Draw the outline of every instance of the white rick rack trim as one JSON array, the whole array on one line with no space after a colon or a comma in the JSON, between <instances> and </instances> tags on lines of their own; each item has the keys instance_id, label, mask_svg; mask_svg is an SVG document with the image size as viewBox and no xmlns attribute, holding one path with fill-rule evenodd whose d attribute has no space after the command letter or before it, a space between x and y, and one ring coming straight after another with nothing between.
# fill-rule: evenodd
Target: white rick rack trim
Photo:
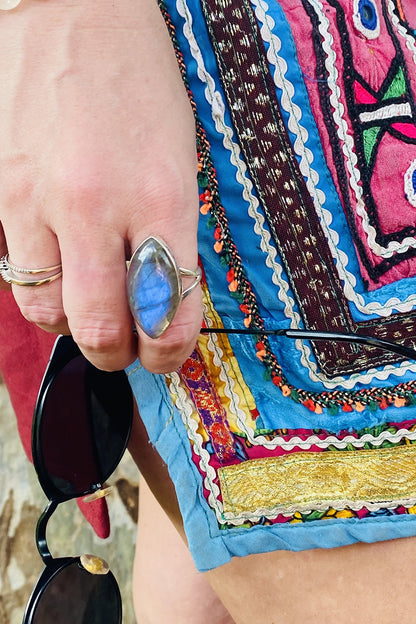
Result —
<instances>
[{"instance_id":1,"label":"white rick rack trim","mask_svg":"<svg viewBox=\"0 0 416 624\"><path fill-rule=\"evenodd\" d=\"M224 392L230 402L230 409L233 415L236 419L238 425L250 441L253 440L253 444L259 445L263 442L259 439L258 442L254 436L254 428L247 423L250 422L247 412L240 408L240 400L238 394L234 391L235 381L230 375L230 367L227 362L223 359L223 352L221 348L218 344L218 339L216 334L210 334L206 345L213 355L213 361L219 370L219 377L224 385ZM206 324L210 325L210 319L206 316Z\"/></svg>"},{"instance_id":2,"label":"white rick rack trim","mask_svg":"<svg viewBox=\"0 0 416 624\"><path fill-rule=\"evenodd\" d=\"M388 431L383 432L377 436L366 434L358 438L351 435L347 435L342 438L332 435L321 438L316 435L312 435L305 439L295 436L287 440L281 436L277 436L271 440L267 440L264 436L254 436L252 431L245 431L250 442L254 445L262 446L270 450L280 448L286 451L292 451L297 448L302 451L310 450L313 446L322 449L327 449L331 446L341 450L351 446L357 449L363 448L368 443L377 446L381 446L385 442L398 443L403 439L411 441L416 440L416 431L410 431L406 429L400 429L394 434Z\"/></svg>"},{"instance_id":3,"label":"white rick rack trim","mask_svg":"<svg viewBox=\"0 0 416 624\"><path fill-rule=\"evenodd\" d=\"M407 47L413 54L413 58L416 65L416 44L415 37L411 35L401 23L395 11L395 7L392 0L388 0L387 5L387 9L393 25L398 35L399 36L404 39Z\"/></svg>"},{"instance_id":4,"label":"white rick rack trim","mask_svg":"<svg viewBox=\"0 0 416 624\"><path fill-rule=\"evenodd\" d=\"M403 253L416 246L416 239L410 236L401 241L391 241L385 248L376 242L376 231L369 221L363 198L362 186L360 184L361 177L355 152L353 139L349 132L347 123L344 117L345 109L340 100L340 89L338 85L338 71L336 65L336 54L334 49L330 23L325 14L324 8L320 0L308 0L319 19L319 31L323 40L322 47L326 54L326 60L325 65L329 75L328 85L331 91L330 101L334 111L334 120L338 128L338 135L342 145L348 169L350 186L356 198L357 213L361 219L362 225L367 237L368 245L375 255L384 258L389 258L395 253Z\"/></svg>"},{"instance_id":5,"label":"white rick rack trim","mask_svg":"<svg viewBox=\"0 0 416 624\"><path fill-rule=\"evenodd\" d=\"M372 503L366 500L359 501L343 500L336 500L313 504L299 504L287 506L276 506L272 508L262 508L237 514L230 512L224 512L224 518L231 523L244 522L245 520L258 521L264 517L271 520L276 518L279 514L285 517L290 517L297 513L308 514L317 511L323 513L331 509L338 511L342 511L347 508L353 511L358 511L365 507L371 512L375 512L384 509L395 509L400 506L407 508L415 507L416 502L416 498L411 498L392 501L384 501L380 503Z\"/></svg>"},{"instance_id":6,"label":"white rick rack trim","mask_svg":"<svg viewBox=\"0 0 416 624\"><path fill-rule=\"evenodd\" d=\"M277 252L274 246L270 244L271 238L270 232L265 227L265 219L259 208L259 202L253 191L253 185L247 174L247 168L244 161L241 157L241 151L239 145L233 140L234 132L225 122L225 106L220 93L216 89L214 79L206 69L203 57L192 28L192 16L186 3L182 0L178 0L177 7L179 13L185 21L183 31L188 43L193 57L197 64L199 77L202 83L206 85L205 96L212 109L212 116L216 130L223 138L223 144L229 155L230 161L236 171L236 181L242 186L242 196L248 204L248 212L254 223L254 231L259 236L261 249L266 255L266 264L272 271L272 280L278 288L279 299L285 304L285 316L291 320L291 327L296 328L300 326L301 320L299 315L294 309L295 301L288 295L289 285L282 275L283 270L281 265L276 260Z\"/></svg>"},{"instance_id":7,"label":"white rick rack trim","mask_svg":"<svg viewBox=\"0 0 416 624\"><path fill-rule=\"evenodd\" d=\"M368 443L379 447L385 442L396 444L403 440L416 441L416 429L410 430L403 428L394 433L387 430L375 436L371 434L365 434L359 437L348 434L342 437L330 434L324 437L313 434L305 439L299 436L294 436L289 439L279 435L269 439L263 435L256 434L254 429L247 424L247 413L239 407L239 398L234 391L234 380L229 377L229 365L221 358L222 350L219 346L215 334L210 334L210 338L207 343L208 347L213 354L213 361L220 371L219 376L224 385L224 391L230 402L230 406L241 430L247 437L248 441L254 446L261 446L270 450L280 448L286 451L291 451L297 448L304 451L316 447L322 449L327 449L332 446L340 450L345 449L349 446L359 449L364 447Z\"/></svg>"},{"instance_id":8,"label":"white rick rack trim","mask_svg":"<svg viewBox=\"0 0 416 624\"><path fill-rule=\"evenodd\" d=\"M230 376L230 368L228 364L223 358L223 351L219 345L216 334L210 334L206 345L213 355L213 361L219 370L219 376L224 385L224 391L230 402L230 408L242 431L253 446L261 446L270 450L280 448L286 451L291 451L297 448L301 450L309 450L314 446L321 449L326 449L331 446L340 450L345 449L350 445L357 449L363 448L368 443L379 447L385 442L397 444L402 440L416 441L416 427L411 430L402 428L394 433L387 430L376 436L365 434L359 437L348 434L342 437L331 435L324 437L312 435L305 439L295 436L288 439L278 435L271 439L263 435L256 434L252 426L248 425L248 415L239 405L239 396L234 391L234 380ZM212 324L206 313L205 318L207 326Z\"/></svg>"},{"instance_id":9,"label":"white rick rack trim","mask_svg":"<svg viewBox=\"0 0 416 624\"><path fill-rule=\"evenodd\" d=\"M294 107L291 99L294 89L292 82L286 77L287 64L281 53L282 49L280 39L273 29L276 23L267 13L269 6L265 0L251 0L261 27L262 36L269 45L268 53L268 60L275 69L274 74L275 85L282 91L281 105L289 117L288 128L297 137L294 143L294 149L300 160L300 169L305 178L309 192L314 199L314 203L339 273L344 285L344 293L347 299L355 305L360 312L370 315L375 314L387 318L395 309L399 312L407 312L413 309L416 303L416 295L410 295L406 300L402 301L397 297L393 297L385 302L372 301L366 302L363 296L355 291L356 283L356 277L347 269L348 263L348 256L338 247L339 235L331 226L333 219L331 213L323 207L326 201L325 193L316 187L319 182L319 175L312 167L313 157L312 153L305 145L308 138L308 132L301 123L302 112L298 106ZM414 53L416 58L416 49Z\"/></svg>"},{"instance_id":10,"label":"white rick rack trim","mask_svg":"<svg viewBox=\"0 0 416 624\"><path fill-rule=\"evenodd\" d=\"M266 265L273 271L272 278L274 283L278 288L278 296L285 306L285 316L290 319L291 328L297 328L302 324L294 300L289 293L289 285L283 276L282 266L276 260L277 250L270 244L271 238L270 232L265 227L265 219L260 211L258 199L253 193L253 185L247 174L247 168L241 157L240 147L234 140L233 130L225 123L225 105L221 95L216 88L215 80L206 68L203 56L193 31L193 17L185 0L177 0L177 9L184 21L183 33L188 43L190 51L197 65L198 77L205 86L205 97L211 109L216 131L223 137L223 144L236 171L236 181L241 185L243 197L248 204L248 214L254 221L254 231L260 238L261 249L266 255ZM264 12L267 5L264 1L260 0L259 7L260 16L267 20L267 29L264 25L263 33L273 45L273 64L279 68L279 86L286 95L286 105L293 116L290 129L299 137L295 142L297 154L305 154L303 172L309 183L309 188L319 207L325 196L323 192L315 187L319 178L319 174L310 167L313 157L312 152L306 148L304 142L308 136L307 130L300 125L301 110L291 102L290 95L294 90L292 83L285 78L284 74L287 68L286 61L276 54L282 45L279 38L271 32L270 27L274 27L274 20ZM350 389L357 383L370 384L375 378L382 381L392 375L400 377L410 370L416 371L416 366L403 363L396 367L389 365L380 370L373 369L363 374L356 373L348 377L339 376L329 380L320 373L307 344L299 340L295 346L301 354L302 365L307 369L311 381L320 383L329 390L338 387ZM382 306L377 302L373 302L363 307L368 314L376 312L368 307L377 308L377 312L383 311L384 315L389 315L388 303ZM358 302L363 301L361 296L357 295L352 288L346 289L347 282L345 282L345 295L352 294L358 307ZM338 234L332 230L326 230L335 241L331 248L340 256L335 243L338 239ZM356 279L352 274L348 273L351 283ZM332 221L332 217L329 212L325 211L327 217ZM343 253L346 265L349 259ZM397 299L391 299L394 308ZM416 295L411 298L416 304Z\"/></svg>"},{"instance_id":11,"label":"white rick rack trim","mask_svg":"<svg viewBox=\"0 0 416 624\"><path fill-rule=\"evenodd\" d=\"M208 502L209 506L215 511L218 522L224 522L223 505L219 499L220 491L215 481L216 473L214 469L209 463L210 455L203 447L203 441L201 436L197 431L197 422L192 416L194 409L193 404L182 387L178 373L172 373L165 376L170 382L171 387L170 390L175 397L175 405L180 413L189 438L194 446L194 452L200 457L200 468L204 478L204 485L209 493Z\"/></svg>"},{"instance_id":12,"label":"white rick rack trim","mask_svg":"<svg viewBox=\"0 0 416 624\"><path fill-rule=\"evenodd\" d=\"M204 478L204 486L209 493L208 504L214 510L219 523L226 521L237 526L242 524L248 519L256 522L261 518L275 519L280 514L286 517L291 517L296 512L307 514L314 511L325 512L332 508L340 511L346 508L357 511L365 507L370 511L377 511L381 509L392 509L402 506L408 508L416 505L416 498L407 498L399 500L374 503L364 500L360 501L340 500L291 505L287 506L279 505L272 508L261 508L237 514L230 512L224 512L223 505L219 499L220 490L215 482L216 472L209 462L210 455L203 447L203 441L201 436L197 431L198 424L192 416L194 410L194 406L181 385L180 378L177 373L172 373L166 376L170 381L172 395L176 397L175 404L180 413L190 440L194 446L194 451L200 459L199 466ZM357 448L362 448L366 442L380 445L385 441L398 442L404 437L413 441L416 437L416 432L402 429L393 435L387 431L376 437L367 434L358 439L351 436L346 436L341 440L334 436L327 436L324 441L315 436L310 436L306 441L296 437L289 441L277 436L274 441L275 445L271 447L271 441L264 440L264 436L251 437L250 441L254 444L259 445L261 440L265 441L266 448L271 449L279 446L285 450L292 450L297 446L303 451L314 445L320 448L326 448L331 445L337 448L345 448L348 444L352 444ZM247 433L254 434L251 430L246 429Z\"/></svg>"}]
</instances>

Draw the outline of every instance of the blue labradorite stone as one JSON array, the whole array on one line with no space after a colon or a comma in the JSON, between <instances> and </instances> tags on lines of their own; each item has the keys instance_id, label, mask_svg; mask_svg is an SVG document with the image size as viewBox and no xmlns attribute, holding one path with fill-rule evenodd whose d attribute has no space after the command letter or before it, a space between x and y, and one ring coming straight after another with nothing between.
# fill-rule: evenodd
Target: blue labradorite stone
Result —
<instances>
[{"instance_id":1,"label":"blue labradorite stone","mask_svg":"<svg viewBox=\"0 0 416 624\"><path fill-rule=\"evenodd\" d=\"M157 338L167 329L174 317L181 299L181 283L178 268L167 246L159 239L151 237L143 242L133 254L127 274L127 285L129 304L132 314L141 329L152 338Z\"/></svg>"}]
</instances>

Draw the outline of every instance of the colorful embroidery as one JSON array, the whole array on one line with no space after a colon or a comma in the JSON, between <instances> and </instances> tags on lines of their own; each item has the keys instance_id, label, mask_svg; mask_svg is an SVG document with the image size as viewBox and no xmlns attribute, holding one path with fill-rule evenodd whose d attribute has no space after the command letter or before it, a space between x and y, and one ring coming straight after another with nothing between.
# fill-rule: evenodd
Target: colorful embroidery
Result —
<instances>
[{"instance_id":1,"label":"colorful embroidery","mask_svg":"<svg viewBox=\"0 0 416 624\"><path fill-rule=\"evenodd\" d=\"M405 174L404 179L404 183L405 195L410 204L414 207L416 207L416 160L414 160L409 167Z\"/></svg>"},{"instance_id":2,"label":"colorful embroidery","mask_svg":"<svg viewBox=\"0 0 416 624\"><path fill-rule=\"evenodd\" d=\"M217 389L206 375L206 369L200 362L200 355L194 354L192 360L197 359L200 365L191 367L191 382L209 389L227 409L227 418L220 429L219 438L212 428L212 417L206 419L205 404L198 401L189 389L189 365L181 368L180 377L175 373L169 376L172 396L180 410L193 447L193 458L204 479L204 490L207 501L216 513L221 528L231 528L248 522L252 526L259 523L304 522L330 517L366 517L383 512L393 514L413 513L416 503L416 422L387 423L355 432L344 431L337 434L321 430L254 430L252 421L247 425L247 413L237 400L230 400L231 394L224 384ZM225 456L223 451L224 429L229 450L231 438L234 450ZM226 366L226 362L218 361L216 367L211 359L209 363L210 371ZM238 379L242 373L236 368L228 377ZM241 390L245 383L240 378ZM200 374L199 380L195 375L195 370ZM215 377L222 377L218 370Z\"/></svg>"},{"instance_id":3,"label":"colorful embroidery","mask_svg":"<svg viewBox=\"0 0 416 624\"><path fill-rule=\"evenodd\" d=\"M354 260L353 243L339 217L344 212L334 189L325 184L326 173L322 166L315 130L309 125L304 103L307 96L305 85L294 84L292 47L286 43L291 40L291 33L284 17L277 16L276 23L271 19L269 6L265 0L252 0L259 21L263 38L268 49L268 59L280 98L280 105L287 119L287 126L291 129L293 147L310 192L341 280L344 288L344 294L351 306L367 316L386 317L397 311L406 312L414 308L416 299L413 293L416 292L415 279L410 280L408 290L397 289L395 283L384 286L382 290L365 292L357 276L359 270ZM308 20L301 19L300 24L292 22L291 27L301 42L298 50L299 60L303 68L303 75L311 97L311 103L319 101L316 84L311 63L314 58L312 31L308 30ZM404 26L395 24L410 49L414 49L414 37L410 35L408 40ZM316 116L317 124L322 118L321 109L318 105ZM337 115L340 104L334 99L334 115ZM385 183L387 199L391 201L390 187ZM327 148L326 152L330 158L331 150ZM275 8L277 4L271 3L271 7ZM338 383L342 383L342 379L338 378ZM309 362L310 368L314 364ZM377 379L383 378L377 375Z\"/></svg>"},{"instance_id":4,"label":"colorful embroidery","mask_svg":"<svg viewBox=\"0 0 416 624\"><path fill-rule=\"evenodd\" d=\"M353 14L355 28L368 39L374 39L378 37L380 33L380 26L379 17L376 5L373 0L354 0L354 16Z\"/></svg>"},{"instance_id":5,"label":"colorful embroidery","mask_svg":"<svg viewBox=\"0 0 416 624\"><path fill-rule=\"evenodd\" d=\"M315 511L325 511L329 509L358 511L364 507L373 511L401 506L412 507L416 504L416 446L358 452L348 451L334 455L329 453L299 453L272 458L262 458L220 468L219 473L225 515L226 520L279 515L292 516L295 512L306 514Z\"/></svg>"},{"instance_id":6,"label":"colorful embroidery","mask_svg":"<svg viewBox=\"0 0 416 624\"><path fill-rule=\"evenodd\" d=\"M233 437L231 434L225 411L215 387L211 382L203 360L200 355L197 349L188 359L181 369L181 375L184 382L189 391L192 401L196 407L203 426L214 449L214 452L221 462L230 460L236 457Z\"/></svg>"},{"instance_id":7,"label":"colorful embroidery","mask_svg":"<svg viewBox=\"0 0 416 624\"><path fill-rule=\"evenodd\" d=\"M413 312L405 317L355 324L351 317L333 261L314 208L293 155L292 148L281 118L269 71L263 62L266 52L261 47L261 39L251 7L246 2L237 12L229 3L202 3L217 57L225 90L229 98L230 110L256 187L277 246L288 273L306 326L311 328L336 329L354 328L353 331L364 331L370 335L395 336L395 341L416 333L416 320ZM381 351L370 354L366 352L358 356L355 348L342 345L320 344L313 347L323 373L329 376L349 373L396 360ZM250 66L238 60L248 53L252 62ZM229 45L236 32L244 32L245 36L235 40ZM233 23L232 34L226 29L228 23ZM233 282L234 292L239 290ZM238 97L245 92L245 98ZM240 41L241 50L237 47Z\"/></svg>"},{"instance_id":8,"label":"colorful embroidery","mask_svg":"<svg viewBox=\"0 0 416 624\"><path fill-rule=\"evenodd\" d=\"M363 269L363 274L371 289L397 279L397 273L390 269L406 261L405 275L415 275L415 234L416 220L403 194L402 179L410 161L416 154L415 142L416 130L414 113L415 103L407 66L415 64L410 49L415 46L415 41L410 41L410 31L404 35L395 25L397 10L393 2L387 2L388 9L382 9L382 2L373 0L366 8L361 4L360 20L366 12L370 22L378 24L377 49L349 29L350 5L343 0L303 0L305 11L312 23L314 47L316 58L316 82L320 100L320 108L330 140L331 155L326 155L333 165L340 192ZM393 211L386 195L385 184L396 207ZM390 65L384 74L381 68L386 66L386 59L390 59ZM390 165L390 153L395 155L394 166ZM357 27L358 14L353 21ZM379 53L383 57L377 64Z\"/></svg>"},{"instance_id":9,"label":"colorful embroidery","mask_svg":"<svg viewBox=\"0 0 416 624\"><path fill-rule=\"evenodd\" d=\"M184 422L192 449L192 458L199 471L206 501L215 512L219 526L224 529L283 523L303 523L336 518L346 519L385 515L415 514L416 510L416 420L392 422L386 418L385 422L358 430L345 430L260 428L264 411L274 424L284 420L279 410L290 409L289 401L265 407L256 404L255 391L245 378L227 337L215 335L201 337L198 348L179 372L168 376L169 390ZM415 320L413 314L398 314L363 322L354 320L318 219L292 150L270 77L254 13L247 2L234 7L229 3L214 0L205 6L207 19L219 60L224 59L222 79L237 112L233 118L253 181L301 309L317 315L313 327L333 328L329 312L338 311L339 328L347 327L394 340L411 340L415 333ZM264 328L255 284L250 283L240 252L231 234L226 212L221 202L216 174L207 137L198 116L193 96L189 91L197 126L201 215L212 229L214 249L221 264L230 297L236 301L246 327ZM306 391L289 383L265 335L253 339L253 361L262 361L268 379L279 388L283 397L289 397L312 413L334 416L338 413L364 412L369 413L416 404L416 382L412 380L394 386L368 387L320 392ZM362 135L367 168L373 165L379 139L374 124L392 115L400 118L393 131L405 133L401 123L408 113L409 100L380 105L376 95L358 77L354 83L355 104L362 107L358 121L369 130ZM358 369L396 361L377 353L363 358L352 349L339 350L330 348L317 351L322 367L328 371L353 370L358 358ZM367 28L368 40L375 39L381 13L370 11L380 5L370 0L354 1L356 30ZM224 31L242 34L236 49L237 61L250 54L252 64L232 62L226 55L229 48L227 41L215 39L216 23L221 20ZM408 96L406 80L399 70L390 80L387 100ZM204 279L206 324L223 326L211 299ZM256 106L245 111L243 93L254 96ZM234 77L243 67L250 67L245 76L241 71L241 89ZM310 224L310 246L300 245ZM314 259L318 254L320 263L309 271L307 260ZM263 157L261 149L272 154L272 169ZM413 173L408 166L407 188L414 184ZM261 134L261 127L270 134L256 143L255 135ZM322 308L320 298L333 297L327 308ZM176 42L178 59L186 81L184 64ZM274 150L276 134L283 143L283 149ZM313 277L314 270L321 282L302 284ZM312 291L316 310L305 300ZM321 356L327 354L334 361L327 365ZM273 119L264 116L267 106ZM326 309L328 318L321 318L322 309ZM175 42L173 27L165 14ZM261 90L255 80L263 80Z\"/></svg>"},{"instance_id":10,"label":"colorful embroidery","mask_svg":"<svg viewBox=\"0 0 416 624\"><path fill-rule=\"evenodd\" d=\"M225 212L219 197L217 180L206 135L197 116L195 103L190 93L191 102L195 113L197 125L197 140L200 160L201 210L203 214L211 213L213 219L209 221L214 227L215 249L224 265L228 266L227 277L230 293L238 300L240 309L244 316L244 326L261 329L263 325L254 293L247 279L240 256L231 236ZM365 406L371 410L380 407L384 409L390 405L397 407L413 404L416 382L412 381L401 384L394 387L362 389L352 391L310 392L292 386L287 380L271 349L266 335L254 342L257 356L264 364L271 381L282 390L283 394L302 404L310 410L318 412L325 408L332 414L336 414L339 409L360 411ZM387 339L392 331L395 340L416 333L414 317L397 315L386 320L380 319L376 321L356 324L356 326L365 328L365 333L371 334L372 330L380 337ZM365 354L362 360L353 347L350 351L350 358L359 369L379 362L380 354L371 359ZM325 279L327 273L331 274L331 282L335 280L332 261L325 271L320 270L321 280ZM341 348L343 360L348 347L331 345L327 350L334 352L340 358L339 352ZM176 43L177 56L186 82L186 73L181 55ZM320 329L327 329L328 315L323 315L315 321L325 323ZM323 293L314 283L316 293ZM387 360L394 360L396 356L387 356ZM170 24L171 33L175 43L175 37ZM254 25L254 18L250 18L250 24ZM342 295L338 291L337 295L342 301ZM349 310L344 305L344 310L347 315ZM233 19L243 15L241 11ZM247 12L251 10L248 6L244 5ZM306 282L303 274L301 282ZM228 47L222 44L223 50ZM328 289L333 288L330 282ZM266 67L261 70L266 73ZM296 268L292 273L296 275ZM246 36L245 41L250 41Z\"/></svg>"}]
</instances>

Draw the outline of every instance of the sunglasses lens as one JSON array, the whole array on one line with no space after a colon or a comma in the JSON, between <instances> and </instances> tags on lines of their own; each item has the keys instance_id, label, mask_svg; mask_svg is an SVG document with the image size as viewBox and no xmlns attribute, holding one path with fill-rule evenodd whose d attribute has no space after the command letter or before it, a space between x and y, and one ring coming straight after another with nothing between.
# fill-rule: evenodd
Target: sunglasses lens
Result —
<instances>
[{"instance_id":1,"label":"sunglasses lens","mask_svg":"<svg viewBox=\"0 0 416 624\"><path fill-rule=\"evenodd\" d=\"M33 454L40 481L47 495L70 497L81 496L91 491L96 484L102 484L112 473L122 457L129 437L133 410L131 389L124 371L108 373L101 371L90 365L82 355L77 355L62 367L52 380L37 407L34 422Z\"/></svg>"},{"instance_id":2,"label":"sunglasses lens","mask_svg":"<svg viewBox=\"0 0 416 624\"><path fill-rule=\"evenodd\" d=\"M30 620L31 624L121 624L121 600L119 590L114 577L111 572L106 575L93 575L84 570L78 560L74 560L51 579L43 590L32 618Z\"/></svg>"}]
</instances>

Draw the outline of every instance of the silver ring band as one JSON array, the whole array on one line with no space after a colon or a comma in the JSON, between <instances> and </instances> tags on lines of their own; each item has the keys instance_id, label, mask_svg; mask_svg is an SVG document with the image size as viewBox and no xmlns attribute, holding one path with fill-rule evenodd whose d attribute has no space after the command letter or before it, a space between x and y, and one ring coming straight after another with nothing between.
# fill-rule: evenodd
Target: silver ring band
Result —
<instances>
[{"instance_id":1,"label":"silver ring band","mask_svg":"<svg viewBox=\"0 0 416 624\"><path fill-rule=\"evenodd\" d=\"M32 269L27 268L19 267L13 264L9 260L9 254L7 254L0 259L0 265L3 269L3 266L14 273L31 274L37 274L53 272L61 269L62 266L61 263L49 267Z\"/></svg>"},{"instance_id":2,"label":"silver ring band","mask_svg":"<svg viewBox=\"0 0 416 624\"><path fill-rule=\"evenodd\" d=\"M183 288L183 284L181 279L181 284L182 288L181 297L182 301L186 297L197 287L201 280L201 270L199 265L195 271L179 267L178 268L179 273L182 277L186 277L190 278L194 280L184 291Z\"/></svg>"},{"instance_id":3,"label":"silver ring band","mask_svg":"<svg viewBox=\"0 0 416 624\"><path fill-rule=\"evenodd\" d=\"M53 266L36 269L32 269L19 267L9 262L9 256L7 254L0 259L0 275L4 281L10 284L21 286L38 286L47 284L59 278L62 274L62 265L58 264ZM53 275L46 276L42 278L32 280L28 279L21 279L15 275L40 275L48 273L53 273Z\"/></svg>"}]
</instances>

